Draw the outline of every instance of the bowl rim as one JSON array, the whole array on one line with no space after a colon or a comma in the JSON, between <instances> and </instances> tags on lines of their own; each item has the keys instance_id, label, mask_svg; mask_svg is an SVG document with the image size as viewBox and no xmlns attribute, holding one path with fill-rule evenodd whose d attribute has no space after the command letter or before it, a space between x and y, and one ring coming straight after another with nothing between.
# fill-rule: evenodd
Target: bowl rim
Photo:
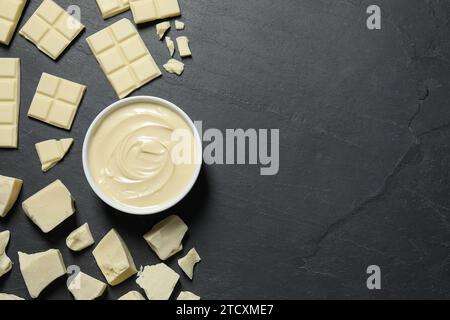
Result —
<instances>
[{"instance_id":1,"label":"bowl rim","mask_svg":"<svg viewBox=\"0 0 450 320\"><path fill-rule=\"evenodd\" d=\"M116 101L101 111L93 120L88 129L84 139L82 151L82 162L84 174L91 188L98 197L109 206L119 211L134 215L150 215L162 212L172 207L178 203L190 192L198 178L203 162L202 153L202 142L199 133L192 120L183 110L173 103L167 100L153 96L134 96ZM111 113L120 108L132 104L142 102L156 103L168 108L175 112L183 118L193 132L197 147L197 159L199 159L194 173L189 183L178 196L158 206L146 207L136 207L127 205L117 201L106 195L97 185L92 176L88 163L88 147L92 139L93 133L102 120Z\"/></svg>"}]
</instances>

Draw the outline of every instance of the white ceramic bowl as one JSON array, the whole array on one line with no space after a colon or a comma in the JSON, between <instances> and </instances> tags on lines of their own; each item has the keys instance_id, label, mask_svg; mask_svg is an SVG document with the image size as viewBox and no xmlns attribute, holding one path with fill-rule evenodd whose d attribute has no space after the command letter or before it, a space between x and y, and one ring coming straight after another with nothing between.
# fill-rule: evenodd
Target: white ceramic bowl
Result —
<instances>
[{"instance_id":1,"label":"white ceramic bowl","mask_svg":"<svg viewBox=\"0 0 450 320\"><path fill-rule=\"evenodd\" d=\"M93 133L96 128L106 116L117 109L130 104L142 102L156 103L166 107L175 112L183 118L192 130L197 144L197 159L202 159L202 142L198 132L193 122L185 112L174 104L166 100L157 97L147 96L136 96L117 101L106 108L96 117L90 126L86 134L83 146L82 155L83 168L86 177L91 187L100 199L110 206L122 212L137 215L148 215L161 212L173 206L183 199L189 193L196 181L200 172L202 161L198 161L198 165L190 182L180 194L169 201L156 207L133 207L119 202L106 195L97 185L92 176L88 162L88 154L89 146Z\"/></svg>"}]
</instances>

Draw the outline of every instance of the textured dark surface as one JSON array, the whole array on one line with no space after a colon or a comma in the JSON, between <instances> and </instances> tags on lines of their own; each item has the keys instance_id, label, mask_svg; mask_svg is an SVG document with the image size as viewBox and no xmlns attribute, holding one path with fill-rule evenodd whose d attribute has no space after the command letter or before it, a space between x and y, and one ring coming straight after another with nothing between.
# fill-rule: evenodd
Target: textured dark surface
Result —
<instances>
[{"instance_id":1,"label":"textured dark surface","mask_svg":"<svg viewBox=\"0 0 450 320\"><path fill-rule=\"evenodd\" d=\"M53 247L61 249L67 265L76 264L85 272L99 279L103 278L89 250L74 255L65 246L65 236L78 225L88 221L97 242L112 227L117 229L131 249L137 265L153 264L159 261L141 237L153 224L170 213L178 213L190 226L184 253L194 245L202 257L193 282L182 276L178 289L191 290L206 299L284 298L450 298L450 186L449 182L450 152L450 61L449 2L436 0L380 0L376 2L382 9L382 31L370 31L365 27L366 9L374 1L340 0L245 0L180 0L186 30L178 33L189 36L194 58L186 61L186 72L179 78L168 74L137 91L133 95L156 95L178 104L194 119L204 121L205 128L280 128L280 173L275 177L261 177L256 166L205 166L194 190L181 204L165 213L150 217L138 218L118 213L104 205L92 192L84 177L81 162L82 141L91 121L105 107L118 99L84 41L87 36L123 17L132 18L129 12L106 21L102 20L94 1L79 1L86 30L56 63L37 50L33 45L17 34L9 48L0 47L0 56L22 58L22 97L20 127L20 147L18 151L0 150L0 174L23 178L25 182L19 201L7 218L0 221L0 230L9 229L13 234L7 253L15 263L12 271L0 279L0 291L29 297L19 270L17 250L32 253ZM88 85L88 90L70 133L27 118L26 114L40 76L44 71ZM42 234L20 209L21 201L59 177L69 188L76 200L77 214L48 235ZM42 173L33 144L46 138L75 137L75 143L65 160L46 174ZM140 27L141 34L160 67L168 58L167 47L156 39L154 25ZM376 292L366 289L366 267L373 264L380 265L382 272L382 290ZM72 299L61 278L42 295L43 299ZM131 278L124 284L108 289L105 298L114 299L137 286ZM32 14L40 1L31 0L20 25ZM59 5L68 6L72 1L58 0ZM177 272L176 258L168 262Z\"/></svg>"}]
</instances>

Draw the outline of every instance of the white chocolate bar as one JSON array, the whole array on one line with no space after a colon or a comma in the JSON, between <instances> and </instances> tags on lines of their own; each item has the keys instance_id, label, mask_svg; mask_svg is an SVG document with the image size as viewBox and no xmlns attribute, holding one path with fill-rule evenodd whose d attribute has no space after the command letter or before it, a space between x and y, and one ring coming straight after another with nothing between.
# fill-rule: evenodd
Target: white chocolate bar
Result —
<instances>
[{"instance_id":1,"label":"white chocolate bar","mask_svg":"<svg viewBox=\"0 0 450 320\"><path fill-rule=\"evenodd\" d=\"M84 25L70 15L52 0L44 0L42 3L22 28L19 33L28 40L33 43L43 52L54 60L56 60L61 54L78 35L84 28Z\"/></svg>"},{"instance_id":2,"label":"white chocolate bar","mask_svg":"<svg viewBox=\"0 0 450 320\"><path fill-rule=\"evenodd\" d=\"M163 19L171 17L175 17L181 15L181 11L177 0L129 0L131 9L135 23L137 24L156 20Z\"/></svg>"},{"instance_id":3,"label":"white chocolate bar","mask_svg":"<svg viewBox=\"0 0 450 320\"><path fill-rule=\"evenodd\" d=\"M0 0L0 43L7 45L9 45L19 20L21 16L27 0Z\"/></svg>"},{"instance_id":4,"label":"white chocolate bar","mask_svg":"<svg viewBox=\"0 0 450 320\"><path fill-rule=\"evenodd\" d=\"M68 130L70 130L79 105L86 89L86 86L70 81L45 73L43 73L39 82L36 93L32 101L28 114L29 117L45 122L54 126Z\"/></svg>"},{"instance_id":5,"label":"white chocolate bar","mask_svg":"<svg viewBox=\"0 0 450 320\"><path fill-rule=\"evenodd\" d=\"M15 58L0 58L0 148L17 148L18 144L18 125L20 98L20 60Z\"/></svg>"},{"instance_id":6,"label":"white chocolate bar","mask_svg":"<svg viewBox=\"0 0 450 320\"><path fill-rule=\"evenodd\" d=\"M41 168L43 172L46 172L56 165L60 161L62 160L70 148L73 143L73 138L68 138L66 139L56 140L54 139L48 140L38 143L35 145L41 164Z\"/></svg>"},{"instance_id":7,"label":"white chocolate bar","mask_svg":"<svg viewBox=\"0 0 450 320\"><path fill-rule=\"evenodd\" d=\"M129 0L96 0L98 6L101 12L103 19L105 19L109 18L126 11L130 8L129 4Z\"/></svg>"},{"instance_id":8,"label":"white chocolate bar","mask_svg":"<svg viewBox=\"0 0 450 320\"><path fill-rule=\"evenodd\" d=\"M127 19L123 19L88 37L86 41L91 49L109 81L120 98L124 98L138 88L160 76L161 72L139 34L133 24Z\"/></svg>"}]
</instances>

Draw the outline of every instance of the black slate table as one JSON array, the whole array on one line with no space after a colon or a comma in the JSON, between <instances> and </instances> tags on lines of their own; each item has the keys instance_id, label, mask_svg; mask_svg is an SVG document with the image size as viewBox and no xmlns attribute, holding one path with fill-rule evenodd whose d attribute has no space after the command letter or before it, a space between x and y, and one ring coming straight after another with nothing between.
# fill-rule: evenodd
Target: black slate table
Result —
<instances>
[{"instance_id":1,"label":"black slate table","mask_svg":"<svg viewBox=\"0 0 450 320\"><path fill-rule=\"evenodd\" d=\"M177 290L191 290L206 299L276 298L450 298L450 175L450 61L449 2L434 0L377 0L382 10L382 29L370 31L366 26L366 9L372 2L361 0L290 0L280 1L258 0L180 0L186 31L176 33L173 29L168 35L185 34L190 38L193 58L186 60L186 72L180 77L167 74L138 90L132 95L152 95L168 99L181 107L195 120L202 120L204 128L280 128L280 170L277 176L260 176L258 166L219 165L205 166L193 191L176 207L156 216L136 217L119 213L102 203L91 190L83 174L81 156L83 138L94 116L118 99L85 42L86 37L124 17L132 19L130 11L103 22L94 1L57 0L60 5L79 4L86 30L56 63L16 33L10 47L0 47L0 57L21 57L22 80L20 130L19 150L0 150L0 174L24 178L24 186L18 202L7 218L0 221L0 230L10 229L12 238L7 252L14 262L14 270L0 279L0 290L29 298L19 269L17 251L31 253L57 247L61 250L67 265L79 265L84 272L103 280L90 249L76 255L65 248L65 237L77 226L89 221L96 242L113 226L124 237L138 266L157 263L158 259L141 237L154 223L172 213L180 214L190 228L183 253L195 246L202 257L192 282L183 276ZM88 89L71 131L67 132L27 118L26 114L42 71L85 84ZM24 214L20 205L23 200L57 178L66 184L76 200L77 214L45 236ZM41 171L34 144L45 139L74 137L75 143L65 160L44 175ZM167 47L156 38L154 23L138 28L159 66L168 60ZM73 299L60 278L42 294L41 299ZM370 291L366 286L368 265L378 265L381 269L382 290ZM121 285L108 289L104 299L114 299L138 286L131 279ZM32 0L27 7L20 26L29 18L41 1ZM177 271L176 258L167 263Z\"/></svg>"}]
</instances>

